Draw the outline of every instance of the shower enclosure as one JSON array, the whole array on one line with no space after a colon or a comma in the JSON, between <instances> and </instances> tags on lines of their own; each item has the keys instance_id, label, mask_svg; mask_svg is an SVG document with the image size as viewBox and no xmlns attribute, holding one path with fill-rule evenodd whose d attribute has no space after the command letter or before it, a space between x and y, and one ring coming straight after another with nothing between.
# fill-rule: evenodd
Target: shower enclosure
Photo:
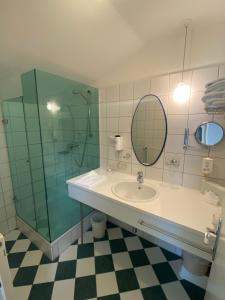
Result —
<instances>
[{"instance_id":1,"label":"shower enclosure","mask_svg":"<svg viewBox=\"0 0 225 300\"><path fill-rule=\"evenodd\" d=\"M50 242L54 241L81 220L79 203L67 197L67 189L66 180L73 177L99 167L99 139L98 94L95 88L39 70L33 70L21 75L23 96L3 101L3 111L11 174L15 199L17 215ZM90 208L86 206L82 209L85 216L91 212Z\"/></svg>"}]
</instances>

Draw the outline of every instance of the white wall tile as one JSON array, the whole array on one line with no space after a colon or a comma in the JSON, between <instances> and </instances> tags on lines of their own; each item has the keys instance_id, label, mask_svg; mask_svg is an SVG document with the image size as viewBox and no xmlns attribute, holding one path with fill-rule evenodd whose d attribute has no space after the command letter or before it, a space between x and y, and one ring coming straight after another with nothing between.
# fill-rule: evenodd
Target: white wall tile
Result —
<instances>
[{"instance_id":1,"label":"white wall tile","mask_svg":"<svg viewBox=\"0 0 225 300\"><path fill-rule=\"evenodd\" d=\"M184 153L183 147L184 145L184 136L182 135L168 135L167 138L166 142L165 149L166 152L177 153Z\"/></svg>"},{"instance_id":2,"label":"white wall tile","mask_svg":"<svg viewBox=\"0 0 225 300\"><path fill-rule=\"evenodd\" d=\"M100 126L101 127L103 123L104 129L100 128L100 134L102 149L101 165L108 166L113 165L116 170L123 171L117 167L120 162L124 173L135 174L137 170L145 170L145 177L153 179L162 180L192 188L199 188L202 179L201 168L202 157L210 155L216 159L215 168L212 180L220 181L225 186L225 180L223 167L225 171L225 141L215 147L211 147L210 152L208 148L201 145L196 142L194 135L196 128L203 122L211 120L213 117L206 114L204 108L201 98L204 92L204 85L208 82L217 78L218 74L218 67L208 67L184 73L184 81L189 84L193 85L191 97L185 104L179 104L175 102L172 96L174 89L181 79L181 73L159 76L150 80L148 78L138 81L119 85L120 100L115 100L118 96L118 87L110 87L111 99L107 104L109 111L105 116L105 107L100 108L100 113L104 118L101 117ZM153 166L145 167L139 163L132 149L130 132L132 116L139 102L138 98L149 92L149 88L151 93L156 93L162 103L168 118L168 134L165 149L160 158ZM108 136L119 132L124 138L124 148L131 153L131 158L127 161L121 157L125 151L121 152L120 156L116 155ZM179 158L181 162L178 169L166 165L164 157L169 155ZM184 138L184 130L187 126L190 130L189 143L190 146L185 152L183 148ZM225 127L225 120L219 116L215 116L214 119ZM220 77L225 76L225 64L220 69ZM101 92L104 98L108 90ZM111 106L111 102L115 104Z\"/></svg>"},{"instance_id":3,"label":"white wall tile","mask_svg":"<svg viewBox=\"0 0 225 300\"><path fill-rule=\"evenodd\" d=\"M133 111L132 115L132 117L137 108L139 103L140 103L140 100L139 99L135 100L134 98L133 103L133 108L132 113Z\"/></svg>"},{"instance_id":4,"label":"white wall tile","mask_svg":"<svg viewBox=\"0 0 225 300\"><path fill-rule=\"evenodd\" d=\"M141 79L143 80L135 81L134 84L134 99L136 99L144 96L145 95L150 93L150 79Z\"/></svg>"},{"instance_id":5,"label":"white wall tile","mask_svg":"<svg viewBox=\"0 0 225 300\"><path fill-rule=\"evenodd\" d=\"M161 155L154 165L151 166L154 168L158 168L163 169L164 163L164 153L163 151Z\"/></svg>"},{"instance_id":6,"label":"white wall tile","mask_svg":"<svg viewBox=\"0 0 225 300\"><path fill-rule=\"evenodd\" d=\"M218 158L214 158L213 167L213 171L210 175L210 177L214 178L219 179L225 180L225 159Z\"/></svg>"},{"instance_id":7,"label":"white wall tile","mask_svg":"<svg viewBox=\"0 0 225 300\"><path fill-rule=\"evenodd\" d=\"M164 170L163 175L163 181L168 183L178 185L182 185L182 183L183 173L179 172L169 171L168 170Z\"/></svg>"},{"instance_id":8,"label":"white wall tile","mask_svg":"<svg viewBox=\"0 0 225 300\"><path fill-rule=\"evenodd\" d=\"M131 148L131 134L129 133L123 133L123 143L125 148Z\"/></svg>"},{"instance_id":9,"label":"white wall tile","mask_svg":"<svg viewBox=\"0 0 225 300\"><path fill-rule=\"evenodd\" d=\"M185 155L184 170L185 174L186 173L202 176L201 171L202 158L201 156Z\"/></svg>"},{"instance_id":10,"label":"white wall tile","mask_svg":"<svg viewBox=\"0 0 225 300\"><path fill-rule=\"evenodd\" d=\"M119 161L118 164L118 170L123 173L130 174L131 174L131 169L132 171L131 164L132 163L128 163L121 161Z\"/></svg>"},{"instance_id":11,"label":"white wall tile","mask_svg":"<svg viewBox=\"0 0 225 300\"><path fill-rule=\"evenodd\" d=\"M127 132L127 133L131 131L131 124L132 118L130 117L120 117L119 120L119 131L120 133Z\"/></svg>"},{"instance_id":12,"label":"white wall tile","mask_svg":"<svg viewBox=\"0 0 225 300\"><path fill-rule=\"evenodd\" d=\"M107 105L107 116L108 118L115 117L119 117L119 102L117 101L115 102L108 102Z\"/></svg>"},{"instance_id":13,"label":"white wall tile","mask_svg":"<svg viewBox=\"0 0 225 300\"><path fill-rule=\"evenodd\" d=\"M163 169L150 167L146 167L146 178L148 178L153 180L162 181L163 177Z\"/></svg>"},{"instance_id":14,"label":"white wall tile","mask_svg":"<svg viewBox=\"0 0 225 300\"><path fill-rule=\"evenodd\" d=\"M115 149L114 145L112 145L107 148L108 154L108 158L112 160L118 160L118 154L115 150Z\"/></svg>"},{"instance_id":15,"label":"white wall tile","mask_svg":"<svg viewBox=\"0 0 225 300\"><path fill-rule=\"evenodd\" d=\"M219 70L219 78L224 78L225 76L225 64L221 64L223 65L220 65Z\"/></svg>"},{"instance_id":16,"label":"white wall tile","mask_svg":"<svg viewBox=\"0 0 225 300\"><path fill-rule=\"evenodd\" d=\"M210 68L206 68L198 69L193 71L192 82L192 92L199 91L204 91L205 89L205 85L209 82L214 80L217 79L218 75L218 67L208 67Z\"/></svg>"},{"instance_id":17,"label":"white wall tile","mask_svg":"<svg viewBox=\"0 0 225 300\"><path fill-rule=\"evenodd\" d=\"M119 92L120 100L132 100L134 97L134 88L133 83L124 83L119 86Z\"/></svg>"},{"instance_id":18,"label":"white wall tile","mask_svg":"<svg viewBox=\"0 0 225 300\"><path fill-rule=\"evenodd\" d=\"M192 71L187 71L189 72L184 72L183 77L183 81L182 78L182 74L181 72L169 75L169 91L172 96L174 92L174 91L179 83L182 81L190 86L191 86L192 76Z\"/></svg>"},{"instance_id":19,"label":"white wall tile","mask_svg":"<svg viewBox=\"0 0 225 300\"><path fill-rule=\"evenodd\" d=\"M0 222L1 222L5 221L7 217L6 212L6 211L5 207L1 207L0 212Z\"/></svg>"},{"instance_id":20,"label":"white wall tile","mask_svg":"<svg viewBox=\"0 0 225 300\"><path fill-rule=\"evenodd\" d=\"M100 118L105 118L107 115L107 103L101 103L101 105L99 105L99 114Z\"/></svg>"},{"instance_id":21,"label":"white wall tile","mask_svg":"<svg viewBox=\"0 0 225 300\"><path fill-rule=\"evenodd\" d=\"M183 178L183 186L188 187L186 188L200 189L201 187L201 185L203 178L204 177L200 176L192 175L184 173Z\"/></svg>"},{"instance_id":22,"label":"white wall tile","mask_svg":"<svg viewBox=\"0 0 225 300\"><path fill-rule=\"evenodd\" d=\"M119 87L120 86L117 85L113 86L107 87L106 92L107 102L115 101L119 101Z\"/></svg>"},{"instance_id":23,"label":"white wall tile","mask_svg":"<svg viewBox=\"0 0 225 300\"><path fill-rule=\"evenodd\" d=\"M15 229L16 224L15 223L15 207L13 199L12 183L11 181L7 150L6 145L6 141L3 127L1 127L0 138L0 232L4 234L5 234L10 230ZM1 111L1 106L0 109L0 115L2 114Z\"/></svg>"},{"instance_id":24,"label":"white wall tile","mask_svg":"<svg viewBox=\"0 0 225 300\"><path fill-rule=\"evenodd\" d=\"M99 91L99 102L102 103L107 101L106 88L100 88Z\"/></svg>"},{"instance_id":25,"label":"white wall tile","mask_svg":"<svg viewBox=\"0 0 225 300\"><path fill-rule=\"evenodd\" d=\"M190 102L189 113L192 114L204 114L205 112L205 108L204 110L205 105L204 104L201 100L202 96L203 98L204 93L202 91L200 92L195 92L191 93Z\"/></svg>"},{"instance_id":26,"label":"white wall tile","mask_svg":"<svg viewBox=\"0 0 225 300\"><path fill-rule=\"evenodd\" d=\"M107 132L112 132L117 133L118 131L118 120L120 119L116 118L107 118Z\"/></svg>"},{"instance_id":27,"label":"white wall tile","mask_svg":"<svg viewBox=\"0 0 225 300\"><path fill-rule=\"evenodd\" d=\"M99 124L100 132L108 131L107 130L107 118L100 118L99 120Z\"/></svg>"},{"instance_id":28,"label":"white wall tile","mask_svg":"<svg viewBox=\"0 0 225 300\"><path fill-rule=\"evenodd\" d=\"M185 129L187 126L188 115L168 115L167 119L168 121L168 134L184 134Z\"/></svg>"},{"instance_id":29,"label":"white wall tile","mask_svg":"<svg viewBox=\"0 0 225 300\"><path fill-rule=\"evenodd\" d=\"M210 157L225 158L225 139L223 139L218 145L211 147L210 148Z\"/></svg>"},{"instance_id":30,"label":"white wall tile","mask_svg":"<svg viewBox=\"0 0 225 300\"><path fill-rule=\"evenodd\" d=\"M0 223L0 230L2 234L6 234L9 230L8 224L6 220L1 222Z\"/></svg>"},{"instance_id":31,"label":"white wall tile","mask_svg":"<svg viewBox=\"0 0 225 300\"><path fill-rule=\"evenodd\" d=\"M7 147L4 133L0 132L0 148L6 148Z\"/></svg>"},{"instance_id":32,"label":"white wall tile","mask_svg":"<svg viewBox=\"0 0 225 300\"><path fill-rule=\"evenodd\" d=\"M131 160L132 164L140 164L136 157L135 153L134 152L132 148L131 155Z\"/></svg>"},{"instance_id":33,"label":"white wall tile","mask_svg":"<svg viewBox=\"0 0 225 300\"><path fill-rule=\"evenodd\" d=\"M142 171L145 177L146 167L140 164L132 164L132 175L136 176L137 174L137 172Z\"/></svg>"},{"instance_id":34,"label":"white wall tile","mask_svg":"<svg viewBox=\"0 0 225 300\"><path fill-rule=\"evenodd\" d=\"M151 79L151 93L158 95L162 95L170 93L169 92L169 75L166 75L157 77Z\"/></svg>"},{"instance_id":35,"label":"white wall tile","mask_svg":"<svg viewBox=\"0 0 225 300\"><path fill-rule=\"evenodd\" d=\"M108 147L104 145L101 145L100 150L100 157L103 158L107 158L108 157L108 153L107 150L108 152Z\"/></svg>"},{"instance_id":36,"label":"white wall tile","mask_svg":"<svg viewBox=\"0 0 225 300\"><path fill-rule=\"evenodd\" d=\"M168 100L168 104L167 108L168 114L174 114L172 115L179 114L188 114L189 108L189 99L187 102L183 103L178 103L174 100L173 95L170 95Z\"/></svg>"},{"instance_id":37,"label":"white wall tile","mask_svg":"<svg viewBox=\"0 0 225 300\"><path fill-rule=\"evenodd\" d=\"M2 178L9 177L10 177L10 170L8 162L6 161L5 163L1 163L0 175Z\"/></svg>"},{"instance_id":38,"label":"white wall tile","mask_svg":"<svg viewBox=\"0 0 225 300\"><path fill-rule=\"evenodd\" d=\"M123 148L125 149L119 152L117 152L118 156L118 159L121 161L126 162L130 164L131 164L131 159L132 161L131 154L131 149L129 148Z\"/></svg>"},{"instance_id":39,"label":"white wall tile","mask_svg":"<svg viewBox=\"0 0 225 300\"><path fill-rule=\"evenodd\" d=\"M196 114L192 115L189 115L188 123L189 133L191 134L195 134L195 132L198 126L203 123L206 122L211 121L213 119L212 115L204 114Z\"/></svg>"},{"instance_id":40,"label":"white wall tile","mask_svg":"<svg viewBox=\"0 0 225 300\"><path fill-rule=\"evenodd\" d=\"M0 148L0 163L4 163L8 162L8 159L7 148Z\"/></svg>"},{"instance_id":41,"label":"white wall tile","mask_svg":"<svg viewBox=\"0 0 225 300\"><path fill-rule=\"evenodd\" d=\"M157 95L161 102L163 106L165 113L166 114L168 114L168 110L169 100L169 96L167 95L161 95L159 96Z\"/></svg>"},{"instance_id":42,"label":"white wall tile","mask_svg":"<svg viewBox=\"0 0 225 300\"><path fill-rule=\"evenodd\" d=\"M133 100L129 100L127 101L120 101L119 104L119 116L122 117L127 117L125 116L129 117L132 116L133 108Z\"/></svg>"},{"instance_id":43,"label":"white wall tile","mask_svg":"<svg viewBox=\"0 0 225 300\"><path fill-rule=\"evenodd\" d=\"M184 156L183 154L165 153L164 162L164 169L167 170L178 172L183 172L184 164ZM177 160L178 163L174 165L170 163L173 160Z\"/></svg>"},{"instance_id":44,"label":"white wall tile","mask_svg":"<svg viewBox=\"0 0 225 300\"><path fill-rule=\"evenodd\" d=\"M209 151L208 147L201 145L197 142L194 135L189 135L189 140L188 144L189 146L187 150L186 149L186 154L193 155L207 156L208 155L208 151Z\"/></svg>"}]
</instances>

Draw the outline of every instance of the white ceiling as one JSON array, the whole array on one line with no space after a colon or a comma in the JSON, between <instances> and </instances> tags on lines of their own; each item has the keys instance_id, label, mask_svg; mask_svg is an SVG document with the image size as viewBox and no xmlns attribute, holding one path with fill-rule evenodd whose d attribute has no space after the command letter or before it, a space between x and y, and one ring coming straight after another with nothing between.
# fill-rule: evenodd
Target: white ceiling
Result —
<instances>
[{"instance_id":1,"label":"white ceiling","mask_svg":"<svg viewBox=\"0 0 225 300\"><path fill-rule=\"evenodd\" d=\"M113 0L6 0L0 0L0 84L9 80L13 82L12 77L17 76L21 73L34 67L57 73L72 78L91 83L101 82L104 77L113 72L119 66L127 62L128 57L132 62L141 50L156 45L158 40L182 34L184 19L192 18L192 27L197 28L205 28L225 21L225 0L219 0Z\"/></svg>"}]
</instances>

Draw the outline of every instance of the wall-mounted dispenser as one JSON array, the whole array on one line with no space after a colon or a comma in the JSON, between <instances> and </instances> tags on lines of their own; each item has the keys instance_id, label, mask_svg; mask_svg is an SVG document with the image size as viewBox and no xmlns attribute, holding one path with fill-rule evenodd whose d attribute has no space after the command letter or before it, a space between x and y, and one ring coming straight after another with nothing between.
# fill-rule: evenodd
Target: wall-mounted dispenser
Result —
<instances>
[{"instance_id":1,"label":"wall-mounted dispenser","mask_svg":"<svg viewBox=\"0 0 225 300\"><path fill-rule=\"evenodd\" d=\"M210 174L211 172L212 174L213 168L213 159L209 157L206 157L202 158L202 165L201 169L204 176L206 176Z\"/></svg>"},{"instance_id":2,"label":"wall-mounted dispenser","mask_svg":"<svg viewBox=\"0 0 225 300\"><path fill-rule=\"evenodd\" d=\"M116 135L114 136L110 136L110 138L114 143L115 147L115 151L122 151L123 149L123 137L119 136L121 135Z\"/></svg>"}]
</instances>

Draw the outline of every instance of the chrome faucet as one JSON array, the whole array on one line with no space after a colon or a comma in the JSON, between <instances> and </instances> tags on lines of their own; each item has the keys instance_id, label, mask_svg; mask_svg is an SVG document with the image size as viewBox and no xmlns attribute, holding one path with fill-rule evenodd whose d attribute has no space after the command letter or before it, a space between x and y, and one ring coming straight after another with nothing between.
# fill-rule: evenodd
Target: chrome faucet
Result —
<instances>
[{"instance_id":1,"label":"chrome faucet","mask_svg":"<svg viewBox=\"0 0 225 300\"><path fill-rule=\"evenodd\" d=\"M144 175L142 171L138 171L137 174L137 180L139 184L142 184L144 181Z\"/></svg>"}]
</instances>

